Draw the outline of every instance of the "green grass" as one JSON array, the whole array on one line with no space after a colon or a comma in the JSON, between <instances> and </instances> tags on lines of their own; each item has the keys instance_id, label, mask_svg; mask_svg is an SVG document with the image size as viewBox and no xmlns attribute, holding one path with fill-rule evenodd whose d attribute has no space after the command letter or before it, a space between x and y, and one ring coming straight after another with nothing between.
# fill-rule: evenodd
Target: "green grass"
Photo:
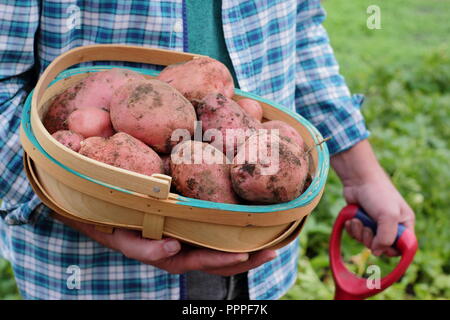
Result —
<instances>
[{"instance_id":1,"label":"green grass","mask_svg":"<svg viewBox=\"0 0 450 320\"><path fill-rule=\"evenodd\" d=\"M12 270L10 264L6 260L0 259L0 300L14 300L21 299L17 289Z\"/></svg>"},{"instance_id":2,"label":"green grass","mask_svg":"<svg viewBox=\"0 0 450 320\"><path fill-rule=\"evenodd\" d=\"M450 56L448 43L450 2L437 0L414 0L406 2L397 0L370 1L326 0L324 5L329 15L325 24L341 68L352 92L366 94L366 100L363 110L371 135L370 139L380 161L397 187L415 211L417 220L416 233L419 240L419 249L414 262L400 281L374 299L450 299L450 218L448 214L450 182L450 168L448 160L450 156ZM289 299L329 299L333 297L334 287L328 262L328 239L334 218L344 204L341 194L342 187L334 173L331 173L323 199L301 235L302 257L299 262L299 275L297 283L284 298ZM384 275L392 269L399 259L367 257L367 252L362 246L347 237L343 241L344 255L350 268L362 274L369 264L380 265ZM367 6L377 4L381 10L381 30L371 30L366 27Z\"/></svg>"},{"instance_id":3,"label":"green grass","mask_svg":"<svg viewBox=\"0 0 450 320\"><path fill-rule=\"evenodd\" d=\"M419 241L419 249L415 261L401 280L375 299L450 299L450 218L448 213L450 182L450 125L450 49L448 43L450 2L442 0L412 0L408 1L392 0L325 0L324 5L329 15L325 23L341 67L341 72L346 78L353 93L365 93L367 99L362 109L372 134L370 139L381 162L398 188L416 212L417 220L416 231ZM345 204L341 194L341 186L335 174L331 172L323 199L301 233L302 256L299 262L299 274L297 283L284 298L289 299L332 299L334 289L328 262L328 239L335 216ZM362 246L345 236L343 244L344 254L349 263L349 267L361 274L369 264L381 265L384 274L393 268L398 259L368 257ZM15 287L10 265L0 259L0 299L14 299L19 297ZM381 8L381 30L369 30L366 26L366 8L374 3Z\"/></svg>"},{"instance_id":4,"label":"green grass","mask_svg":"<svg viewBox=\"0 0 450 320\"><path fill-rule=\"evenodd\" d=\"M421 62L427 53L438 48L448 49L448 36L450 32L450 2L441 0L411 0L406 3L400 0L357 0L353 1L337 0L325 0L324 5L327 11L328 15L325 25L330 35L332 45L340 62L342 74L347 77L349 84L353 89L360 90L365 89L359 85L367 83L368 79L374 75L370 70L379 65L395 65L402 69L412 68ZM372 30L367 28L366 23L368 15L366 11L367 7L374 4L378 5L381 11L381 30Z\"/></svg>"}]
</instances>

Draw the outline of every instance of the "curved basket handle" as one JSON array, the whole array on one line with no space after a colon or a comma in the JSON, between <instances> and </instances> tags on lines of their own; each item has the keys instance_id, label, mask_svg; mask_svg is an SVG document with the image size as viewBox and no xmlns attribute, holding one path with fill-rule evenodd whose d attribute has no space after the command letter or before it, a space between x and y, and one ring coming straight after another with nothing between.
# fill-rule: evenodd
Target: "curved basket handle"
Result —
<instances>
[{"instance_id":1,"label":"curved basket handle","mask_svg":"<svg viewBox=\"0 0 450 320\"><path fill-rule=\"evenodd\" d=\"M182 52L177 52L169 50L152 48L147 48L139 46L120 45L108 44L90 45L78 47L68 51L61 55L51 62L40 77L36 85L32 101L32 106L37 106L49 84L54 80L59 73L74 65L89 61L122 61L160 65L166 66L172 64L184 62L203 56L200 55Z\"/></svg>"},{"instance_id":2,"label":"curved basket handle","mask_svg":"<svg viewBox=\"0 0 450 320\"><path fill-rule=\"evenodd\" d=\"M413 232L399 223L396 239L393 246L401 252L401 260L391 273L381 279L379 288L369 288L367 284L367 279L359 277L349 271L346 267L342 259L341 252L341 237L345 222L354 218L360 219L364 226L371 228L375 235L376 232L376 224L362 209L355 205L349 205L341 210L334 224L330 240L330 246L329 250L330 258L330 264L336 287L335 300L351 300L364 299L374 295L386 289L400 278L405 272L413 260L418 246L417 240Z\"/></svg>"},{"instance_id":3,"label":"curved basket handle","mask_svg":"<svg viewBox=\"0 0 450 320\"><path fill-rule=\"evenodd\" d=\"M80 174L90 176L94 179L110 185L117 185L128 190L160 199L167 199L169 195L171 177L163 175L154 175L150 177L101 163L85 157L81 161L81 155L64 147L55 141L44 127L39 115L39 107L45 92L50 84L60 72L74 65L88 61L124 61L162 65L166 65L188 61L201 56L182 52L176 52L162 49L146 48L137 46L117 45L89 45L75 48L61 55L51 62L39 79L33 93L31 105L31 126L34 134L40 145L54 158L64 162L71 168L78 168ZM80 169L80 162L85 164Z\"/></svg>"}]
</instances>

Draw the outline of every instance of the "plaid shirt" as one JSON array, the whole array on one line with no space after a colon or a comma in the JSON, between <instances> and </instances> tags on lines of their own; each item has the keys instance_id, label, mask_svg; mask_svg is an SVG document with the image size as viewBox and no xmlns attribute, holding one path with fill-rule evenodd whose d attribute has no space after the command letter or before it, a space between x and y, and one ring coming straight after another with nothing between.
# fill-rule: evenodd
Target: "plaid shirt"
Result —
<instances>
[{"instance_id":1,"label":"plaid shirt","mask_svg":"<svg viewBox=\"0 0 450 320\"><path fill-rule=\"evenodd\" d=\"M43 206L31 189L22 168L22 154L18 134L22 105L37 77L55 57L77 46L99 43L119 43L188 51L185 0L80 1L72 0L1 0L0 8L0 196L2 200L0 226L0 251L4 257L11 261L22 297L32 299L179 299L185 296L184 275L172 275L162 270L128 259L121 254L106 248L48 216L49 209ZM352 96L339 72L326 32L321 24L325 16L318 0L222 0L222 18L225 40L241 89L281 103L288 108L295 109L317 127L325 137L333 136L328 145L332 154L346 149L368 136L360 110L361 96ZM276 259L250 271L248 275L250 298L255 299L277 299L295 282L297 270L298 240L279 251ZM73 282L78 275L81 283Z\"/></svg>"}]
</instances>

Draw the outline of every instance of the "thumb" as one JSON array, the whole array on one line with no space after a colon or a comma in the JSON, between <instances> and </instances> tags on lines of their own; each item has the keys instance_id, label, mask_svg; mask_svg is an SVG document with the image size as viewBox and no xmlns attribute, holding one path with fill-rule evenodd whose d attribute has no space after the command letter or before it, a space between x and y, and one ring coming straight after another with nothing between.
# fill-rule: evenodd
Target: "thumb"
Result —
<instances>
[{"instance_id":1,"label":"thumb","mask_svg":"<svg viewBox=\"0 0 450 320\"><path fill-rule=\"evenodd\" d=\"M376 235L373 240L372 245L372 251L374 255L378 256L382 254L386 250L394 243L396 237L398 225L399 220L396 214L393 214L389 212L379 214L377 221L378 225Z\"/></svg>"},{"instance_id":2,"label":"thumb","mask_svg":"<svg viewBox=\"0 0 450 320\"><path fill-rule=\"evenodd\" d=\"M153 240L142 238L138 232L129 230L117 229L114 234L115 238L115 243L117 243L117 247L126 257L150 264L157 261L170 257L176 254L180 251L181 247L180 243L174 239L168 238L160 240Z\"/></svg>"}]
</instances>

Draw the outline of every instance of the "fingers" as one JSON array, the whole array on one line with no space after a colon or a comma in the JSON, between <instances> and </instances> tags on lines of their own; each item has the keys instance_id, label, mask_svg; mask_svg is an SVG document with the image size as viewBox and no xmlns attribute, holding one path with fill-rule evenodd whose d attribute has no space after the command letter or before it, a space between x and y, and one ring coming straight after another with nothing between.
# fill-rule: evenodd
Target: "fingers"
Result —
<instances>
[{"instance_id":1,"label":"fingers","mask_svg":"<svg viewBox=\"0 0 450 320\"><path fill-rule=\"evenodd\" d=\"M121 229L116 229L114 235L114 246L127 257L131 259L139 260L139 261L150 264L172 256L176 254L180 251L181 247L180 243L174 239L152 240L142 238L140 234L133 231Z\"/></svg>"},{"instance_id":2,"label":"fingers","mask_svg":"<svg viewBox=\"0 0 450 320\"><path fill-rule=\"evenodd\" d=\"M362 240L363 244L368 248L370 248L372 245L373 238L373 234L370 228L366 227L363 228Z\"/></svg>"},{"instance_id":3,"label":"fingers","mask_svg":"<svg viewBox=\"0 0 450 320\"><path fill-rule=\"evenodd\" d=\"M250 258L246 261L242 263L237 264L230 267L211 269L209 269L203 270L208 273L213 274L224 276L229 276L241 273L255 268L259 266L276 258L276 251L272 250L264 250L250 255Z\"/></svg>"},{"instance_id":4,"label":"fingers","mask_svg":"<svg viewBox=\"0 0 450 320\"><path fill-rule=\"evenodd\" d=\"M365 247L370 248L372 247L373 240L374 238L373 233L371 229L363 226L359 219L353 219L345 222L345 227L348 233L356 240L364 244ZM398 250L389 246L381 252L390 257L398 256L400 254Z\"/></svg>"},{"instance_id":5,"label":"fingers","mask_svg":"<svg viewBox=\"0 0 450 320\"><path fill-rule=\"evenodd\" d=\"M391 247L395 240L397 234L398 224L401 223L405 225L405 227L414 231L415 219L414 213L406 202L402 201L398 208L385 209L383 212L378 212L375 216L378 224L377 233L375 238L369 228L364 227L358 219L351 219L345 223L345 227L348 233L356 240L363 243L366 247L371 248L373 254L377 256L384 254L390 257L400 255L399 251Z\"/></svg>"},{"instance_id":6,"label":"fingers","mask_svg":"<svg viewBox=\"0 0 450 320\"><path fill-rule=\"evenodd\" d=\"M413 211L409 205L405 202L403 206L401 208L401 213L402 219L401 224L402 222L405 226L405 227L414 231L415 223L415 215Z\"/></svg>"},{"instance_id":7,"label":"fingers","mask_svg":"<svg viewBox=\"0 0 450 320\"><path fill-rule=\"evenodd\" d=\"M399 256L400 254L400 252L396 249L391 247L387 249L383 252L389 257Z\"/></svg>"},{"instance_id":8,"label":"fingers","mask_svg":"<svg viewBox=\"0 0 450 320\"><path fill-rule=\"evenodd\" d=\"M379 256L393 244L397 234L398 222L398 218L393 215L384 215L379 218L378 223L378 227L376 236L373 240L371 249L374 255Z\"/></svg>"},{"instance_id":9,"label":"fingers","mask_svg":"<svg viewBox=\"0 0 450 320\"><path fill-rule=\"evenodd\" d=\"M397 232L397 228L398 220L393 216L385 215L379 218L378 224L377 233L374 239L372 231L368 228L363 226L362 222L358 219L354 219L350 220L345 223L345 227L347 231L353 238L362 243L367 247L371 249L373 254L377 256L381 255L383 253L387 253L387 251L393 243L395 239ZM391 249L390 253L395 255Z\"/></svg>"},{"instance_id":10,"label":"fingers","mask_svg":"<svg viewBox=\"0 0 450 320\"><path fill-rule=\"evenodd\" d=\"M121 252L130 259L134 259L160 268L174 274L178 274L193 270L199 270L215 274L226 276L244 272L256 267L276 257L275 251L271 250L266 250L250 255L247 253L229 253L206 249L191 249L187 248L182 250L180 243L174 239L152 240L142 238L138 232L121 229L117 229L113 236L113 242L112 246Z\"/></svg>"},{"instance_id":11,"label":"fingers","mask_svg":"<svg viewBox=\"0 0 450 320\"><path fill-rule=\"evenodd\" d=\"M183 250L177 255L159 262L158 266L173 274L178 274L193 270L198 270L202 271L208 269L214 269L228 267L248 260L250 256L246 253L229 253L206 249L195 249L191 250Z\"/></svg>"},{"instance_id":12,"label":"fingers","mask_svg":"<svg viewBox=\"0 0 450 320\"><path fill-rule=\"evenodd\" d=\"M354 238L361 242L362 240L362 236L363 226L361 222L357 219L353 219L351 222L351 227L350 225L351 231L351 232Z\"/></svg>"},{"instance_id":13,"label":"fingers","mask_svg":"<svg viewBox=\"0 0 450 320\"><path fill-rule=\"evenodd\" d=\"M398 224L400 219L399 218L400 214L388 212L379 215L378 221L377 234L373 240L371 248L374 255L379 256L384 252L394 243L397 233Z\"/></svg>"},{"instance_id":14,"label":"fingers","mask_svg":"<svg viewBox=\"0 0 450 320\"><path fill-rule=\"evenodd\" d=\"M405 201L401 208L401 219L398 223L402 223L405 227L414 231L415 220L415 216L413 211ZM396 249L392 247L389 247L382 252L386 254L386 255L390 257L399 256L400 252ZM395 237L397 234L397 229L395 232Z\"/></svg>"},{"instance_id":15,"label":"fingers","mask_svg":"<svg viewBox=\"0 0 450 320\"><path fill-rule=\"evenodd\" d=\"M367 247L370 248L372 244L373 236L373 234L370 228L366 227L364 227L361 221L357 219L351 219L345 223L345 227L350 236L351 236L356 240L362 243Z\"/></svg>"},{"instance_id":16,"label":"fingers","mask_svg":"<svg viewBox=\"0 0 450 320\"><path fill-rule=\"evenodd\" d=\"M377 223L378 221L377 233L374 238L371 229L364 227L361 221L357 219L351 219L344 224L347 231L353 238L362 243L367 247L371 248L372 252L376 257L384 253L391 256L398 255L398 251L391 248L391 246L394 242L396 237L399 220L399 215L388 213L380 214Z\"/></svg>"},{"instance_id":17,"label":"fingers","mask_svg":"<svg viewBox=\"0 0 450 320\"><path fill-rule=\"evenodd\" d=\"M198 270L218 275L228 276L244 272L257 267L266 262L270 261L276 257L276 252L273 250L264 250L250 255L247 253L228 253L205 249L195 249L191 250L183 251L179 254L170 258L164 260L156 264L155 265L171 273L178 274L193 270Z\"/></svg>"},{"instance_id":18,"label":"fingers","mask_svg":"<svg viewBox=\"0 0 450 320\"><path fill-rule=\"evenodd\" d=\"M188 247L182 250L181 244L176 239L151 240L142 238L138 232L121 229L116 229L112 237L112 247L121 252L128 258L137 260L160 268L174 274L178 274L193 270L199 270L215 274L226 276L244 272L256 267L276 257L275 251L271 250L266 250L250 255L247 253L229 253L206 249L189 249Z\"/></svg>"}]
</instances>

